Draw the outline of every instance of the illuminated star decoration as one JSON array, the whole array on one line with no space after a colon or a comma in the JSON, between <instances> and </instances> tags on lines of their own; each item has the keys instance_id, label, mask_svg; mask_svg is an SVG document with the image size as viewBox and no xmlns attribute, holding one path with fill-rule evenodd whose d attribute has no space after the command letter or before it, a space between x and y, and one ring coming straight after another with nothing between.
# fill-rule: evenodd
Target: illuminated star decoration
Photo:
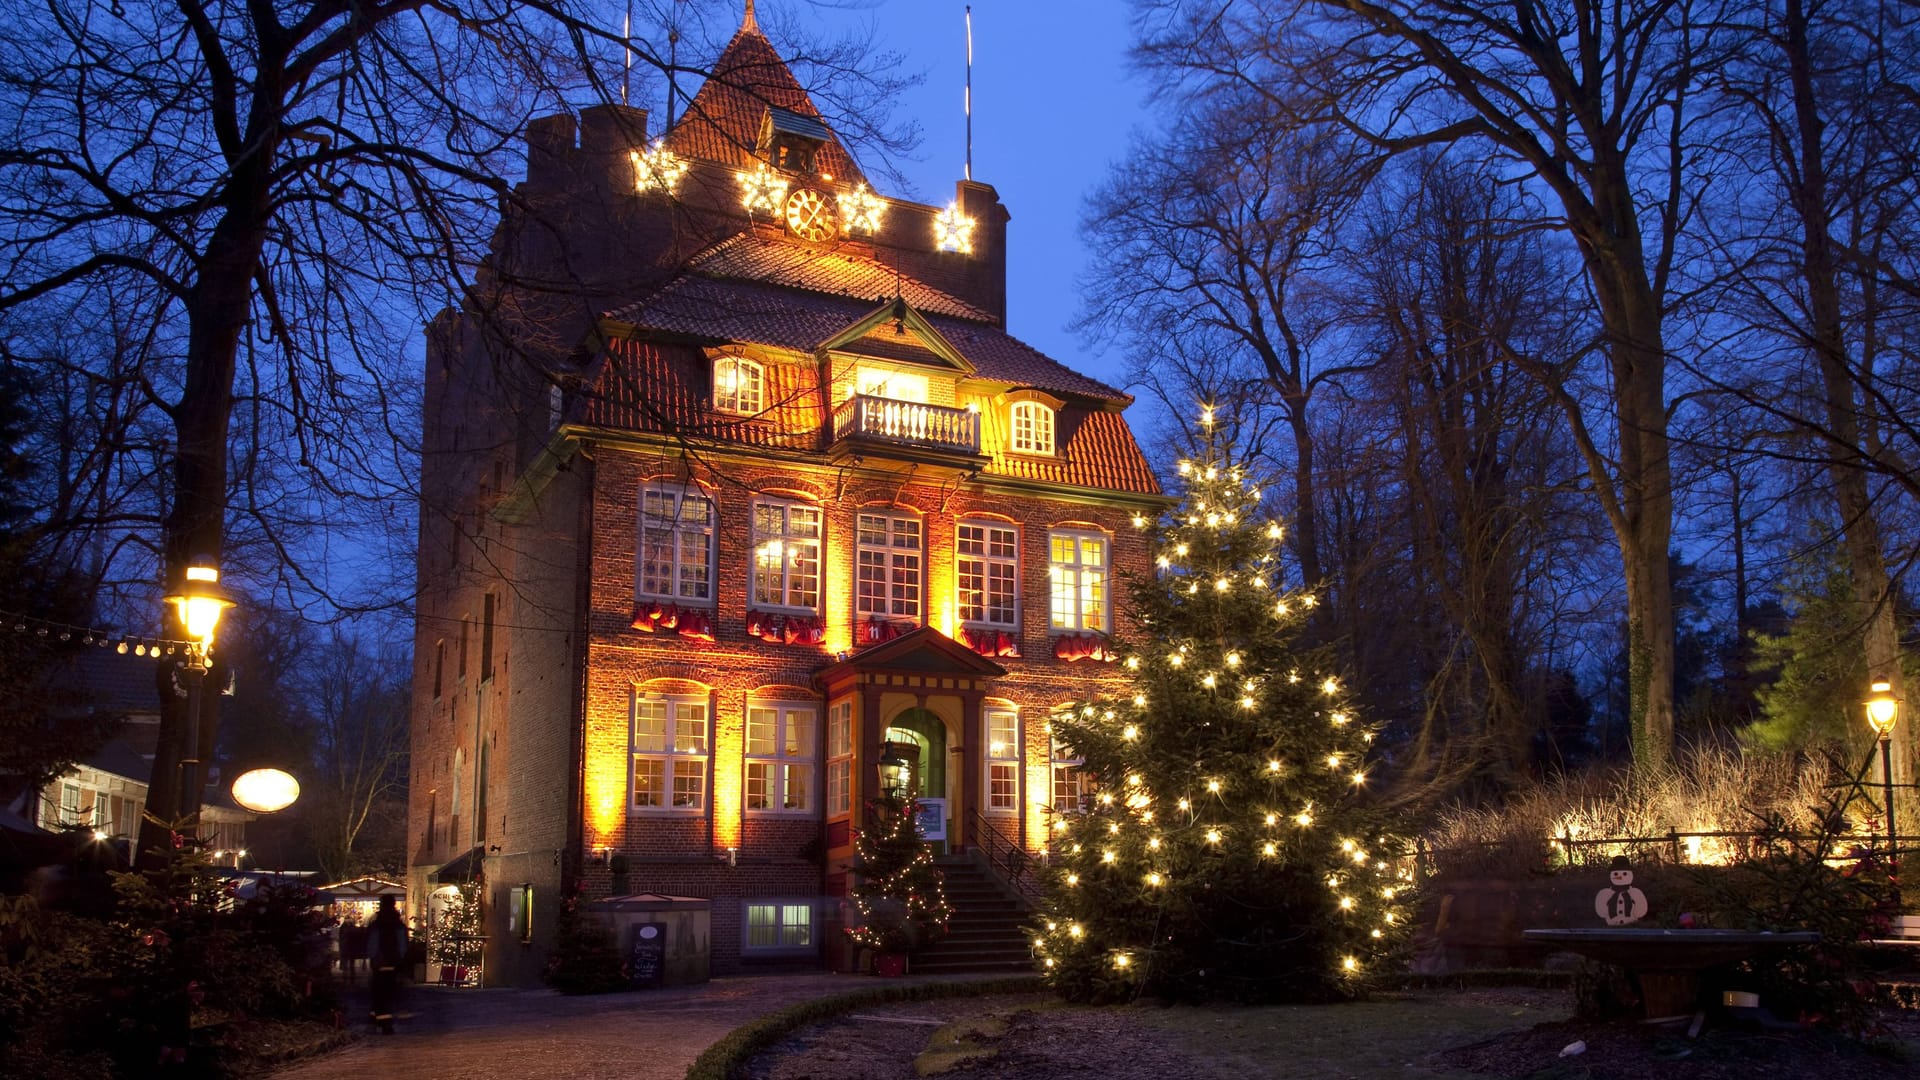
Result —
<instances>
[{"instance_id":1,"label":"illuminated star decoration","mask_svg":"<svg viewBox=\"0 0 1920 1080\"><path fill-rule=\"evenodd\" d=\"M972 235L975 223L973 219L963 214L956 203L951 203L936 216L933 223L936 249L943 252L957 252L963 254L971 254L973 250Z\"/></svg>"},{"instance_id":2,"label":"illuminated star decoration","mask_svg":"<svg viewBox=\"0 0 1920 1080\"><path fill-rule=\"evenodd\" d=\"M656 140L650 147L630 152L630 158L634 165L635 192L643 194L658 191L671 195L676 192L678 183L688 168L687 164L665 147L662 141Z\"/></svg>"},{"instance_id":3,"label":"illuminated star decoration","mask_svg":"<svg viewBox=\"0 0 1920 1080\"><path fill-rule=\"evenodd\" d=\"M837 212L850 234L877 234L880 230L882 218L887 208L887 201L871 192L863 182L854 191L840 194L836 200Z\"/></svg>"},{"instance_id":4,"label":"illuminated star decoration","mask_svg":"<svg viewBox=\"0 0 1920 1080\"><path fill-rule=\"evenodd\" d=\"M742 205L749 211L757 210L778 211L786 196L790 182L761 163L752 172L744 171L736 173L742 192Z\"/></svg>"}]
</instances>

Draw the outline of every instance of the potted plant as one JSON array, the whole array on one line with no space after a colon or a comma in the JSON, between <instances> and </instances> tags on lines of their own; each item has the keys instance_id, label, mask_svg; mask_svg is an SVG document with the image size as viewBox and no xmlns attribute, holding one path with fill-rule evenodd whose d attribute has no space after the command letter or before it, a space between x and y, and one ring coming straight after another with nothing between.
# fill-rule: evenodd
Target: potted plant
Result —
<instances>
[{"instance_id":1,"label":"potted plant","mask_svg":"<svg viewBox=\"0 0 1920 1080\"><path fill-rule=\"evenodd\" d=\"M891 792L867 803L867 825L857 834L855 868L857 882L852 893L859 919L847 932L858 945L872 952L874 974L886 977L905 975L909 953L945 935L952 914L944 895L943 874L933 862L931 846L920 840L915 832L911 800Z\"/></svg>"}]
</instances>

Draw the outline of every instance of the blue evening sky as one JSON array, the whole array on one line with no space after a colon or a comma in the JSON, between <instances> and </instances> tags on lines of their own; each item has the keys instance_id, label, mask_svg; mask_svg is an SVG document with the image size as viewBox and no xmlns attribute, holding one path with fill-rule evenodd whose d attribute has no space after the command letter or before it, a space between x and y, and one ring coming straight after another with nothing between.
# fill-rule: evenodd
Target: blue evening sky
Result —
<instances>
[{"instance_id":1,"label":"blue evening sky","mask_svg":"<svg viewBox=\"0 0 1920 1080\"><path fill-rule=\"evenodd\" d=\"M1141 106L1145 88L1127 67L1128 7L1122 0L974 0L973 178L994 185L1009 210L1009 328L1015 335L1069 366L1115 385L1124 384L1124 359L1115 353L1097 357L1066 325L1079 308L1076 280L1087 261L1078 230L1083 201L1126 147L1130 130L1148 123ZM900 98L895 115L917 119L924 135L916 159L901 163L914 189L900 194L941 205L951 199L965 159L965 120L962 109L965 66L964 3L953 0L859 0L845 17L850 25L873 24L880 45L903 53L907 70L925 72L925 82ZM792 4L794 16L834 19L835 13L794 0L759 0L763 16L777 5Z\"/></svg>"}]
</instances>

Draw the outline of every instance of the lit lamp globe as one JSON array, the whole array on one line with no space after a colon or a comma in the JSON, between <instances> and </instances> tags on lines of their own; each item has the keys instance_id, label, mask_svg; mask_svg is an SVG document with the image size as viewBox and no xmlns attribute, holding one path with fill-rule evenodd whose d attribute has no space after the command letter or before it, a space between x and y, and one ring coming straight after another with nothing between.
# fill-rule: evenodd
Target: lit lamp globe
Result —
<instances>
[{"instance_id":1,"label":"lit lamp globe","mask_svg":"<svg viewBox=\"0 0 1920 1080\"><path fill-rule=\"evenodd\" d=\"M247 771L236 778L231 789L232 798L242 808L256 813L269 814L282 810L296 801L300 792L299 784L291 774L277 768L261 768Z\"/></svg>"},{"instance_id":2,"label":"lit lamp globe","mask_svg":"<svg viewBox=\"0 0 1920 1080\"><path fill-rule=\"evenodd\" d=\"M181 588L164 599L175 607L190 639L198 646L196 659L203 661L213 642L216 629L225 610L235 605L233 599L219 583L220 575L217 568L205 565L194 565L186 568Z\"/></svg>"},{"instance_id":3,"label":"lit lamp globe","mask_svg":"<svg viewBox=\"0 0 1920 1080\"><path fill-rule=\"evenodd\" d=\"M1887 739L1891 734L1898 713L1898 700L1892 696L1891 682L1877 681L1871 684L1872 696L1865 702L1867 721L1880 739Z\"/></svg>"}]
</instances>

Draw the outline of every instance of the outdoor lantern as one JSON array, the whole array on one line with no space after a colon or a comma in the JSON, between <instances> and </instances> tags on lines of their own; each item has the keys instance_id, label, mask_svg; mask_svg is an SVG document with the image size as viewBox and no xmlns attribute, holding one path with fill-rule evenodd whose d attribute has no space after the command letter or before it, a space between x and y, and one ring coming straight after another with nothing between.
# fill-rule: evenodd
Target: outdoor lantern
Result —
<instances>
[{"instance_id":1,"label":"outdoor lantern","mask_svg":"<svg viewBox=\"0 0 1920 1080\"><path fill-rule=\"evenodd\" d=\"M299 784L291 774L276 768L252 769L238 776L232 785L231 794L236 803L247 810L265 814L280 811L296 801L300 792Z\"/></svg>"},{"instance_id":2,"label":"outdoor lantern","mask_svg":"<svg viewBox=\"0 0 1920 1080\"><path fill-rule=\"evenodd\" d=\"M181 588L164 599L176 608L189 636L198 647L199 658L203 660L212 645L216 628L224 611L234 605L234 601L219 583L220 574L217 568L205 565L187 566Z\"/></svg>"},{"instance_id":3,"label":"outdoor lantern","mask_svg":"<svg viewBox=\"0 0 1920 1080\"><path fill-rule=\"evenodd\" d=\"M1897 715L1899 703L1892 695L1890 681L1875 681L1871 686L1873 696L1865 702L1867 721L1881 739L1886 739L1890 737Z\"/></svg>"},{"instance_id":4,"label":"outdoor lantern","mask_svg":"<svg viewBox=\"0 0 1920 1080\"><path fill-rule=\"evenodd\" d=\"M878 761L881 787L890 795L897 796L904 795L910 783L911 764L895 743L889 742L884 745L883 752Z\"/></svg>"}]
</instances>

